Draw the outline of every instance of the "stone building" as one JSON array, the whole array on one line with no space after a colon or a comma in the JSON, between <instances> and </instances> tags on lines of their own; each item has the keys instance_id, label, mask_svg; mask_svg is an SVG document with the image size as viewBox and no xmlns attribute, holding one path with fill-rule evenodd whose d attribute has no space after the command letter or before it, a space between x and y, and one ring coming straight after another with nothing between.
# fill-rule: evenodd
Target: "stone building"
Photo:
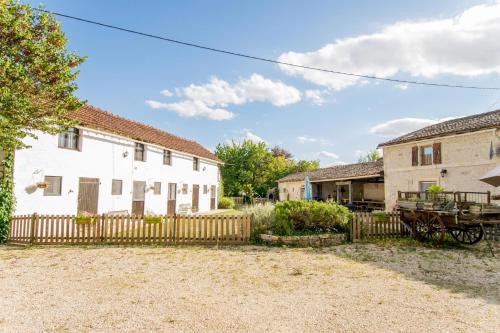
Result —
<instances>
[{"instance_id":1,"label":"stone building","mask_svg":"<svg viewBox=\"0 0 500 333\"><path fill-rule=\"evenodd\" d=\"M426 127L380 144L379 148L383 148L385 193L386 209L391 210L396 203L398 191L425 191L431 184L436 184L449 191L485 192L489 191L493 194L500 194L500 190L479 180L485 174L500 164L500 110L489 112L451 120Z\"/></svg>"}]
</instances>

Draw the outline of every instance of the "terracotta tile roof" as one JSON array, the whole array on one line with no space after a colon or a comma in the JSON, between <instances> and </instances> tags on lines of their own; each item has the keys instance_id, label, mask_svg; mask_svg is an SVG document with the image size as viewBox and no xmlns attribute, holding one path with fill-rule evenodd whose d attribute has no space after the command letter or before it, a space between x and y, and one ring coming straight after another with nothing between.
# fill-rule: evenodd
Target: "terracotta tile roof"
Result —
<instances>
[{"instance_id":1,"label":"terracotta tile roof","mask_svg":"<svg viewBox=\"0 0 500 333\"><path fill-rule=\"evenodd\" d=\"M78 110L70 114L69 118L78 121L81 126L99 130L130 138L130 139L158 145L173 150L186 153L218 162L221 162L214 154L195 141L188 140L160 130L150 126L115 115L90 105L85 105Z\"/></svg>"},{"instance_id":2,"label":"terracotta tile roof","mask_svg":"<svg viewBox=\"0 0 500 333\"><path fill-rule=\"evenodd\" d=\"M305 180L306 176L309 176L310 181L329 180L337 180L363 177L376 175L381 177L383 173L383 158L381 158L376 161L334 166L333 167L321 168L316 170L297 173L289 175L279 180L281 182L301 181Z\"/></svg>"},{"instance_id":3,"label":"terracotta tile roof","mask_svg":"<svg viewBox=\"0 0 500 333\"><path fill-rule=\"evenodd\" d=\"M474 115L455 119L435 124L407 134L380 144L379 147L388 146L396 144L410 142L419 140L458 134L492 128L496 128L500 127L500 110L488 112Z\"/></svg>"}]
</instances>

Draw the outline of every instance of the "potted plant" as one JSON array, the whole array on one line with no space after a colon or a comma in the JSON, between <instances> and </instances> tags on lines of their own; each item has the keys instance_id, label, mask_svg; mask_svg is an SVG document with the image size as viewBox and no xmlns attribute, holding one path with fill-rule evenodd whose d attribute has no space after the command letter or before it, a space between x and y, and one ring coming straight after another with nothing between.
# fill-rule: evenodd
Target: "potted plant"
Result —
<instances>
[{"instance_id":1,"label":"potted plant","mask_svg":"<svg viewBox=\"0 0 500 333\"><path fill-rule=\"evenodd\" d=\"M85 213L80 213L76 216L75 221L75 223L78 224L91 224L95 221L95 217L89 214Z\"/></svg>"},{"instance_id":2,"label":"potted plant","mask_svg":"<svg viewBox=\"0 0 500 333\"><path fill-rule=\"evenodd\" d=\"M36 185L36 187L42 189L46 189L48 187L48 183L44 181L40 181L42 182L37 182Z\"/></svg>"},{"instance_id":3,"label":"potted plant","mask_svg":"<svg viewBox=\"0 0 500 333\"><path fill-rule=\"evenodd\" d=\"M160 223L162 222L162 218L161 216L145 215L144 218L144 223Z\"/></svg>"},{"instance_id":4,"label":"potted plant","mask_svg":"<svg viewBox=\"0 0 500 333\"><path fill-rule=\"evenodd\" d=\"M446 199L439 195L444 191L444 188L435 184L433 184L426 190L427 194L427 199L424 203L424 209L427 210L442 210L443 206L446 204L445 200Z\"/></svg>"}]
</instances>

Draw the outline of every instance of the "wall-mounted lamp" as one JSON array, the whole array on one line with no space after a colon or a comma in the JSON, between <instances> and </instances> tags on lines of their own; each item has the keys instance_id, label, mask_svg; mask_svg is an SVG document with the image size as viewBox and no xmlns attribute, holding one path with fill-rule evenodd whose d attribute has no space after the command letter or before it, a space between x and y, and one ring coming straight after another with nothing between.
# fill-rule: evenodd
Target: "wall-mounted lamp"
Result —
<instances>
[{"instance_id":1,"label":"wall-mounted lamp","mask_svg":"<svg viewBox=\"0 0 500 333\"><path fill-rule=\"evenodd\" d=\"M447 174L447 169L443 169L445 168L441 169L440 174L443 179Z\"/></svg>"},{"instance_id":2,"label":"wall-mounted lamp","mask_svg":"<svg viewBox=\"0 0 500 333\"><path fill-rule=\"evenodd\" d=\"M124 153L122 154L124 158L128 157L128 153L129 155L128 151L124 151L126 152L122 152Z\"/></svg>"}]
</instances>

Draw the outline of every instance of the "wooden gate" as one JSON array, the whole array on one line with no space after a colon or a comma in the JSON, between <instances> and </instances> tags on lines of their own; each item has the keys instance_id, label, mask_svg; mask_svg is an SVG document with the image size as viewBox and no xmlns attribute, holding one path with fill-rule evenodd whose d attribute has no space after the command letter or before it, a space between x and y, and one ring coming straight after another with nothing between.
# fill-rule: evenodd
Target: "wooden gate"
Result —
<instances>
[{"instance_id":1,"label":"wooden gate","mask_svg":"<svg viewBox=\"0 0 500 333\"><path fill-rule=\"evenodd\" d=\"M133 184L132 207L132 215L135 215L140 216L144 215L145 201L146 182L144 181L134 181Z\"/></svg>"},{"instance_id":2,"label":"wooden gate","mask_svg":"<svg viewBox=\"0 0 500 333\"><path fill-rule=\"evenodd\" d=\"M211 187L210 194L210 209L212 210L216 209L216 186L212 185Z\"/></svg>"},{"instance_id":3,"label":"wooden gate","mask_svg":"<svg viewBox=\"0 0 500 333\"><path fill-rule=\"evenodd\" d=\"M172 216L176 213L176 200L177 188L177 184L175 183L169 183L168 186L168 191L167 210L167 215Z\"/></svg>"},{"instance_id":4,"label":"wooden gate","mask_svg":"<svg viewBox=\"0 0 500 333\"><path fill-rule=\"evenodd\" d=\"M193 184L192 195L192 212L198 212L199 208L199 185L197 185Z\"/></svg>"},{"instance_id":5,"label":"wooden gate","mask_svg":"<svg viewBox=\"0 0 500 333\"><path fill-rule=\"evenodd\" d=\"M98 210L99 184L99 178L88 178L80 177L79 182L78 203L77 210L78 214L97 214Z\"/></svg>"}]
</instances>

